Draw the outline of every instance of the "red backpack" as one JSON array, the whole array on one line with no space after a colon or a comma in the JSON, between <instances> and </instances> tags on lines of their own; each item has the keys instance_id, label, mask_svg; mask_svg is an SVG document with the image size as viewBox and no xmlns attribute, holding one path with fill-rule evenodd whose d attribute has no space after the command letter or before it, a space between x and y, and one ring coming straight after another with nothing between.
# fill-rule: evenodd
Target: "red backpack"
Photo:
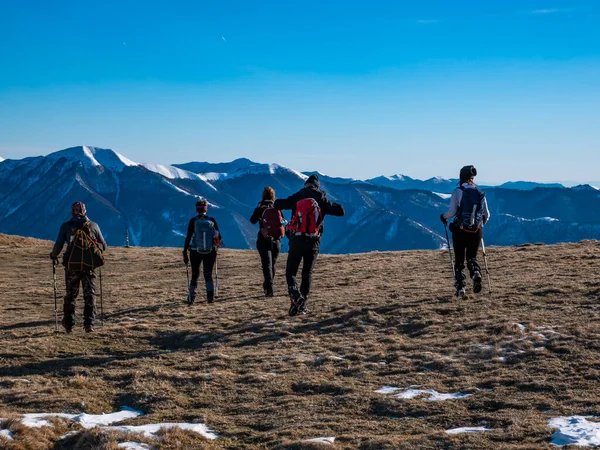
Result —
<instances>
[{"instance_id":1,"label":"red backpack","mask_svg":"<svg viewBox=\"0 0 600 450\"><path fill-rule=\"evenodd\" d=\"M267 238L276 239L274 240L280 239L284 236L283 217L281 211L271 206L265 208L261 217L261 221L262 225L261 230L263 237Z\"/></svg>"},{"instance_id":2,"label":"red backpack","mask_svg":"<svg viewBox=\"0 0 600 450\"><path fill-rule=\"evenodd\" d=\"M312 198L305 198L297 202L295 213L287 230L296 235L312 236L316 237L320 236L320 227L322 220L322 216L320 208L316 200Z\"/></svg>"}]
</instances>

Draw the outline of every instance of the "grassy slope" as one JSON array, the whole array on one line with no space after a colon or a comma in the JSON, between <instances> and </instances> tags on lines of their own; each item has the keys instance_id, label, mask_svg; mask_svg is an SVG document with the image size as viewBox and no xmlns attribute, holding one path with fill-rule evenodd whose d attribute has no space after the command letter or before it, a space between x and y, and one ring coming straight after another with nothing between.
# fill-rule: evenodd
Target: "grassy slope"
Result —
<instances>
[{"instance_id":1,"label":"grassy slope","mask_svg":"<svg viewBox=\"0 0 600 450\"><path fill-rule=\"evenodd\" d=\"M50 242L0 235L0 417L11 418L22 412L112 412L125 405L143 410L147 416L128 421L132 424L185 421L203 421L223 437L213 444L191 433L168 432L160 442L159 448L321 448L320 444L299 443L304 439L335 435L335 448L550 448L548 418L574 414L600 414L600 334L599 319L600 275L600 244L596 242L550 246L531 246L488 249L494 295L481 294L458 303L452 299L448 254L440 251L421 251L318 256L311 315L288 318L283 274L286 256L280 261L276 297L265 300L261 295L261 273L257 255L250 251L223 250L219 257L220 297L217 303L185 307L186 280L179 249L149 248L111 248L103 275L105 323L94 335L85 335L78 325L72 335L54 334ZM91 432L57 444L58 436L79 426L61 423L55 428L27 429L12 421L15 441L0 440L0 449L88 448L115 449L124 436ZM374 392L383 385L409 386L475 394L466 399L437 402L403 400ZM483 425L494 430L484 434L447 435L445 428ZM59 275L59 297L65 286Z\"/></svg>"}]
</instances>

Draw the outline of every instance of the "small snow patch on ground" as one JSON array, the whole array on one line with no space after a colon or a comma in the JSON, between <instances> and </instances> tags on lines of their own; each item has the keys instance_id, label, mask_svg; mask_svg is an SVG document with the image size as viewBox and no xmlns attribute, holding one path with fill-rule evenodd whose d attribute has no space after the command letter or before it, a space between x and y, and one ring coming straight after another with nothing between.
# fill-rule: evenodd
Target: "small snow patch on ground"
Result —
<instances>
[{"instance_id":1,"label":"small snow patch on ground","mask_svg":"<svg viewBox=\"0 0 600 450\"><path fill-rule=\"evenodd\" d=\"M465 398L469 397L473 394L453 393L440 393L434 390L410 389L405 390L405 391L395 395L395 397L405 399L413 399L421 396L425 396L424 400L429 401L442 401L454 399Z\"/></svg>"},{"instance_id":2,"label":"small snow patch on ground","mask_svg":"<svg viewBox=\"0 0 600 450\"><path fill-rule=\"evenodd\" d=\"M491 430L485 427L462 427L460 428L455 428L446 430L445 432L449 434L471 433L480 432L484 432L489 431Z\"/></svg>"},{"instance_id":3,"label":"small snow patch on ground","mask_svg":"<svg viewBox=\"0 0 600 450\"><path fill-rule=\"evenodd\" d=\"M206 425L198 423L159 423L157 424L152 424L137 426L122 426L104 427L103 429L107 431L117 431L124 432L141 433L148 437L156 437L156 435L161 428L178 428L195 432L203 436L208 439L217 439L219 436L208 428Z\"/></svg>"},{"instance_id":4,"label":"small snow patch on ground","mask_svg":"<svg viewBox=\"0 0 600 450\"><path fill-rule=\"evenodd\" d=\"M375 390L376 393L387 394L392 394L400 390L401 389L396 387L390 386L384 386L376 391Z\"/></svg>"},{"instance_id":5,"label":"small snow patch on ground","mask_svg":"<svg viewBox=\"0 0 600 450\"><path fill-rule=\"evenodd\" d=\"M143 443L131 442L125 442L117 444L117 447L120 448L131 450L149 450L153 447L151 447L147 444Z\"/></svg>"},{"instance_id":6,"label":"small snow patch on ground","mask_svg":"<svg viewBox=\"0 0 600 450\"><path fill-rule=\"evenodd\" d=\"M125 407L119 412L108 414L93 415L84 413L80 414L48 413L44 413L22 414L21 423L25 426L33 428L39 428L52 425L47 419L52 417L75 421L81 424L81 426L87 429L97 426L104 426L123 421L130 418L134 418L143 415L143 413L128 407Z\"/></svg>"},{"instance_id":7,"label":"small snow patch on ground","mask_svg":"<svg viewBox=\"0 0 600 450\"><path fill-rule=\"evenodd\" d=\"M301 441L304 442L310 442L328 444L333 444L335 440L335 437L321 437L319 438L308 439Z\"/></svg>"},{"instance_id":8,"label":"small snow patch on ground","mask_svg":"<svg viewBox=\"0 0 600 450\"><path fill-rule=\"evenodd\" d=\"M1 431L0 429L0 436L9 440L13 440L13 434L10 430L6 429L2 429Z\"/></svg>"},{"instance_id":9,"label":"small snow patch on ground","mask_svg":"<svg viewBox=\"0 0 600 450\"><path fill-rule=\"evenodd\" d=\"M600 446L600 423L586 420L592 418L597 418L590 416L574 416L570 417L558 417L549 421L549 428L558 429L552 436L551 443L558 446L570 445L585 446Z\"/></svg>"},{"instance_id":10,"label":"small snow patch on ground","mask_svg":"<svg viewBox=\"0 0 600 450\"><path fill-rule=\"evenodd\" d=\"M400 388L389 386L384 386L375 392L385 394L395 394L395 398L408 399L413 399L419 397L424 397L423 399L427 401L440 401L470 397L473 394L455 393L440 393L434 390L428 389L415 389L416 386L412 386L408 389L406 389L401 392L396 394L396 392L401 390Z\"/></svg>"}]
</instances>

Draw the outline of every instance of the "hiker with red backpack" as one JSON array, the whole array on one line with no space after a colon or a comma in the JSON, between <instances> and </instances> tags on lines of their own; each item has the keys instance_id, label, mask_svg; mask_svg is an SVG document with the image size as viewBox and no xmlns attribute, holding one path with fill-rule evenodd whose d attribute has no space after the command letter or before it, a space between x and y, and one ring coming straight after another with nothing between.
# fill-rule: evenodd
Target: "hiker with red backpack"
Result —
<instances>
[{"instance_id":1,"label":"hiker with red backpack","mask_svg":"<svg viewBox=\"0 0 600 450\"><path fill-rule=\"evenodd\" d=\"M281 246L281 239L284 235L284 217L280 210L274 208L275 192L273 188L268 186L264 188L261 201L255 209L250 219L251 224L259 223L259 230L256 243L256 247L260 257L264 277L263 288L266 297L274 297L273 285L276 268L276 262L280 252Z\"/></svg>"},{"instance_id":2,"label":"hiker with red backpack","mask_svg":"<svg viewBox=\"0 0 600 450\"><path fill-rule=\"evenodd\" d=\"M484 192L478 188L472 179L478 174L475 166L469 165L462 168L459 175L460 179L458 187L452 192L450 206L447 212L439 216L441 220L446 226L448 219L455 218L449 227L451 231L455 257L454 262L454 280L456 296L461 297L465 296L465 276L463 272L466 257L467 267L473 283L473 293L479 293L482 288L482 272L477 260L478 249L482 241L483 233L483 225L491 218Z\"/></svg>"},{"instance_id":3,"label":"hiker with red backpack","mask_svg":"<svg viewBox=\"0 0 600 450\"><path fill-rule=\"evenodd\" d=\"M213 303L215 295L215 286L212 275L215 265L217 257L217 250L221 243L221 237L217 223L215 219L207 215L208 205L207 200L201 198L196 201L196 210L197 214L189 221L187 233L184 244L183 255L183 261L186 266L191 262L192 274L188 287L188 297L187 301L188 305L194 304L196 296L197 285L200 272L200 264L203 263L203 271L206 287L206 297L207 303Z\"/></svg>"},{"instance_id":4,"label":"hiker with red backpack","mask_svg":"<svg viewBox=\"0 0 600 450\"><path fill-rule=\"evenodd\" d=\"M85 204L81 202L74 202L70 209L72 218L61 225L56 241L50 255L53 262L53 271L58 263L58 257L65 243L67 244L62 263L65 268L65 281L66 293L64 299L62 325L67 333L71 333L72 329L75 324L75 307L76 299L79 293L80 283L83 287L84 309L84 329L86 333L93 332L96 315L96 304L95 300L96 292L96 278L95 269L103 264L102 252L106 250L106 243L98 225L87 217Z\"/></svg>"},{"instance_id":5,"label":"hiker with red backpack","mask_svg":"<svg viewBox=\"0 0 600 450\"><path fill-rule=\"evenodd\" d=\"M343 216L345 212L341 204L330 202L326 197L325 192L320 190L320 183L318 175L313 174L306 181L302 189L288 198L275 200L274 207L281 210L292 209L292 218L286 227L286 234L289 239L289 250L286 268L286 279L291 303L288 315L304 314L307 312L306 306L310 293L312 278L312 274L318 253L323 232L323 223L325 215ZM297 272L303 260L302 281L299 289L296 279Z\"/></svg>"}]
</instances>

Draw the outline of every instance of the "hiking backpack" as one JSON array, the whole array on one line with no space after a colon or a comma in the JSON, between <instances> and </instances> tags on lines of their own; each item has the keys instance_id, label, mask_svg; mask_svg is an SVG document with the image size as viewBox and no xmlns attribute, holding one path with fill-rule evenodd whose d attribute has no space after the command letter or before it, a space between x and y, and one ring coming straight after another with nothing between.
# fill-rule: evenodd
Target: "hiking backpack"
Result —
<instances>
[{"instance_id":1,"label":"hiking backpack","mask_svg":"<svg viewBox=\"0 0 600 450\"><path fill-rule=\"evenodd\" d=\"M90 221L83 224L80 228L76 228L65 253L64 264L68 270L77 271L90 271L105 264L104 261L103 252L98 243L92 238L90 230Z\"/></svg>"},{"instance_id":2,"label":"hiking backpack","mask_svg":"<svg viewBox=\"0 0 600 450\"><path fill-rule=\"evenodd\" d=\"M463 194L457 215L457 225L463 230L469 232L477 232L483 223L483 202L485 195L477 186L466 188L460 185L460 188Z\"/></svg>"},{"instance_id":3,"label":"hiking backpack","mask_svg":"<svg viewBox=\"0 0 600 450\"><path fill-rule=\"evenodd\" d=\"M312 236L316 237L320 236L320 226L323 220L320 208L316 200L312 198L305 198L297 202L294 216L292 218L288 227L288 232L294 235Z\"/></svg>"},{"instance_id":4,"label":"hiking backpack","mask_svg":"<svg viewBox=\"0 0 600 450\"><path fill-rule=\"evenodd\" d=\"M213 221L205 217L198 217L195 221L195 229L190 248L200 253L211 253L215 247L214 243L215 239L218 235Z\"/></svg>"},{"instance_id":5,"label":"hiking backpack","mask_svg":"<svg viewBox=\"0 0 600 450\"><path fill-rule=\"evenodd\" d=\"M281 211L277 209L272 206L267 206L264 210L261 216L261 233L264 238L268 238L276 240L280 239L284 236L285 232L283 224L283 217Z\"/></svg>"}]
</instances>

